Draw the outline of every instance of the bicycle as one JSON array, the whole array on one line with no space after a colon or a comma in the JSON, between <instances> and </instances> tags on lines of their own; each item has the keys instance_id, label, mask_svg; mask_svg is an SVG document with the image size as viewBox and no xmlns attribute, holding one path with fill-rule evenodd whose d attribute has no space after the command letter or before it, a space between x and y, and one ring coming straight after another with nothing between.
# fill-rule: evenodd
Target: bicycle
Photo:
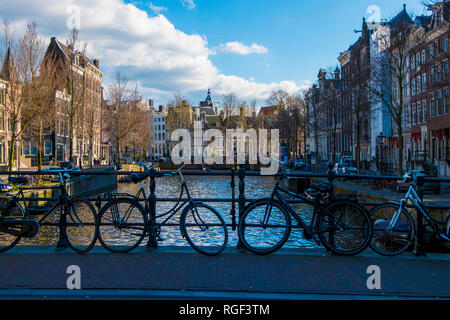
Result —
<instances>
[{"instance_id":1,"label":"bicycle","mask_svg":"<svg viewBox=\"0 0 450 320\"><path fill-rule=\"evenodd\" d=\"M179 222L181 236L186 239L192 248L203 255L212 256L218 255L224 251L228 242L228 233L227 226L222 216L212 207L192 198L180 168L178 172L181 178L181 192L175 205L168 211L153 218L150 212L150 201L145 191L143 183L149 176L148 172L131 175L132 181L140 184L140 189L135 196L127 194L110 194L110 200L99 210L100 227L99 240L104 248L115 253L124 253L129 252L138 247L147 234L160 241L161 227L166 226L173 216L183 208ZM174 176L176 173L163 173L157 172L156 177L169 176ZM139 200L142 195L144 199L144 207L140 204ZM188 199L182 200L185 191ZM164 218L163 222L157 222L160 218Z\"/></svg>"},{"instance_id":2,"label":"bicycle","mask_svg":"<svg viewBox=\"0 0 450 320\"><path fill-rule=\"evenodd\" d=\"M418 213L420 212L431 227L433 234L446 241L450 241L450 209L444 221L439 221L435 219L430 215L423 202L418 195L415 189L417 178L406 177L404 182L409 182L413 181L403 199L399 202L392 201L378 205L369 212L374 226L374 234L370 244L372 250L382 255L389 256L393 256L401 254L413 245L416 232L416 223L411 211L407 205L408 201L412 202L412 206Z\"/></svg>"},{"instance_id":3,"label":"bicycle","mask_svg":"<svg viewBox=\"0 0 450 320\"><path fill-rule=\"evenodd\" d=\"M59 171L60 184L56 187L21 187L30 181L25 177L10 177L9 182L18 186L19 190L17 194L13 194L9 192L0 194L0 252L4 252L12 248L19 242L22 237L27 238L32 238L39 233L41 225L46 219L55 209L60 208L59 219L60 232L67 241L68 246L77 253L82 254L88 252L95 244L98 234L98 221L95 209L89 201L81 198L71 198L68 193L66 187L66 181L70 176L67 174L62 175ZM44 190L46 189L59 190L58 201L48 209L30 208L26 200L24 190ZM35 216L43 215L40 219L36 221ZM46 173L46 171L41 171L41 173ZM52 174L56 174L53 170Z\"/></svg>"},{"instance_id":4,"label":"bicycle","mask_svg":"<svg viewBox=\"0 0 450 320\"><path fill-rule=\"evenodd\" d=\"M287 177L283 171L275 185L270 198L258 200L248 205L243 211L238 230L240 239L245 247L250 251L258 255L267 255L273 253L281 248L289 238L292 226L291 216L297 221L298 227L302 228L304 237L308 240L314 240L317 244L321 244L329 251L337 255L355 255L363 251L369 244L372 233L372 226L371 221L366 210L353 199L345 198L330 198L324 202L323 194L332 194L332 185L327 183L318 185L311 184L308 178L307 187L319 191L314 194L310 190L303 195L292 192L280 186L281 181ZM287 194L304 203L313 207L313 217L310 226L306 224L299 214L295 211L282 194ZM255 235L258 231L262 232L260 236Z\"/></svg>"}]
</instances>

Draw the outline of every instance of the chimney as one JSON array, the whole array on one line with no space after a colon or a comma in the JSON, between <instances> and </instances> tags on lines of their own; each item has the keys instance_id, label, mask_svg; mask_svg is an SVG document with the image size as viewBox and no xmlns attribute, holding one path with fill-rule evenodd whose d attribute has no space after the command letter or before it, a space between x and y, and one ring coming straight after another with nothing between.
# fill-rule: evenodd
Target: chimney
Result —
<instances>
[{"instance_id":1,"label":"chimney","mask_svg":"<svg viewBox=\"0 0 450 320\"><path fill-rule=\"evenodd\" d=\"M149 106L152 107L154 106L154 100L153 99L149 99Z\"/></svg>"},{"instance_id":2,"label":"chimney","mask_svg":"<svg viewBox=\"0 0 450 320\"><path fill-rule=\"evenodd\" d=\"M99 60L95 59L94 58L93 62L96 68L99 69Z\"/></svg>"},{"instance_id":3,"label":"chimney","mask_svg":"<svg viewBox=\"0 0 450 320\"><path fill-rule=\"evenodd\" d=\"M163 112L163 108L164 108L161 104L159 107L159 112Z\"/></svg>"}]
</instances>

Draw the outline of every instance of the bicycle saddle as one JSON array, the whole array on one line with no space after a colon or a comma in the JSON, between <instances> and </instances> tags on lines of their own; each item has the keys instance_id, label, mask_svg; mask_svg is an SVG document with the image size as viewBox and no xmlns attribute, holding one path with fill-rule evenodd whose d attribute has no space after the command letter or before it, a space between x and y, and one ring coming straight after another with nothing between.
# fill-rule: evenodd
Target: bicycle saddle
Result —
<instances>
[{"instance_id":1,"label":"bicycle saddle","mask_svg":"<svg viewBox=\"0 0 450 320\"><path fill-rule=\"evenodd\" d=\"M322 183L320 184L312 184L311 183L310 188L317 191L321 193L330 193L332 192L332 188L331 184L327 183Z\"/></svg>"},{"instance_id":2,"label":"bicycle saddle","mask_svg":"<svg viewBox=\"0 0 450 320\"><path fill-rule=\"evenodd\" d=\"M24 184L28 183L28 179L25 177L9 177L8 180L11 184Z\"/></svg>"}]
</instances>

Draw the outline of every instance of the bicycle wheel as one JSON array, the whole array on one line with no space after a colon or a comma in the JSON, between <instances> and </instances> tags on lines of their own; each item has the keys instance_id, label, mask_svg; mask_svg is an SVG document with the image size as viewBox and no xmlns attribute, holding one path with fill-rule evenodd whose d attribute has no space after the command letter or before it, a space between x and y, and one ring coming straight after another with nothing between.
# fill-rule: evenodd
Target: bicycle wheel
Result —
<instances>
[{"instance_id":1,"label":"bicycle wheel","mask_svg":"<svg viewBox=\"0 0 450 320\"><path fill-rule=\"evenodd\" d=\"M99 211L99 239L102 246L109 251L116 253L126 253L136 248L142 241L146 235L147 221L144 208L135 199L122 198L118 198L110 201Z\"/></svg>"},{"instance_id":2,"label":"bicycle wheel","mask_svg":"<svg viewBox=\"0 0 450 320\"><path fill-rule=\"evenodd\" d=\"M369 216L363 207L353 202L347 201L335 201L324 208L317 218L316 232L322 244L330 251L337 255L348 256L355 255L366 249L370 242L372 234L372 224Z\"/></svg>"},{"instance_id":3,"label":"bicycle wheel","mask_svg":"<svg viewBox=\"0 0 450 320\"><path fill-rule=\"evenodd\" d=\"M240 221L238 230L240 239L245 247L250 251L258 255L268 255L280 249L289 238L291 230L291 219L289 214L281 203L268 199L258 201L248 207L243 213Z\"/></svg>"},{"instance_id":4,"label":"bicycle wheel","mask_svg":"<svg viewBox=\"0 0 450 320\"><path fill-rule=\"evenodd\" d=\"M94 246L97 240L99 231L98 226L99 222L95 209L90 202L84 199L79 198L77 199L71 199L68 204L68 210L65 215L65 226L64 231L70 248L77 253L83 254L91 250Z\"/></svg>"},{"instance_id":5,"label":"bicycle wheel","mask_svg":"<svg viewBox=\"0 0 450 320\"><path fill-rule=\"evenodd\" d=\"M2 226L2 220L22 220L25 216L24 211L21 205L16 201L12 198L3 196L0 199L0 252L4 252L12 248L20 241L21 237L20 233L23 231L23 225L11 226Z\"/></svg>"},{"instance_id":6,"label":"bicycle wheel","mask_svg":"<svg viewBox=\"0 0 450 320\"><path fill-rule=\"evenodd\" d=\"M228 232L226 224L222 216L213 208L204 204L194 204L185 208L180 219L180 224L181 232L193 249L204 255L211 256L218 255L224 251L228 242Z\"/></svg>"},{"instance_id":7,"label":"bicycle wheel","mask_svg":"<svg viewBox=\"0 0 450 320\"><path fill-rule=\"evenodd\" d=\"M371 249L382 255L389 256L394 256L400 254L409 248L413 243L415 235L415 225L414 220L410 214L406 210L402 210L397 221L396 225L391 228L389 226L396 213L399 209L399 205L386 203L388 204L382 204L374 208L369 214L373 222L374 228L374 233L370 245Z\"/></svg>"}]
</instances>

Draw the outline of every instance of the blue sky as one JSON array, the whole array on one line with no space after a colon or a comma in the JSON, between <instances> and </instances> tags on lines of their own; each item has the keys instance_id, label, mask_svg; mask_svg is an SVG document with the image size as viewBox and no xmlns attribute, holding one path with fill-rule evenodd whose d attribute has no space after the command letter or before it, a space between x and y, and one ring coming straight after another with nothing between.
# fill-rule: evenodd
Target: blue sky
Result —
<instances>
[{"instance_id":1,"label":"blue sky","mask_svg":"<svg viewBox=\"0 0 450 320\"><path fill-rule=\"evenodd\" d=\"M17 36L23 31L28 23L35 20L38 24L40 34L48 41L52 35L65 42L71 21L78 21L82 40L87 43L88 57L100 59L100 67L104 74L104 85L106 89L117 71L129 78L132 83L138 85L144 97L154 99L157 104L167 104L177 91L196 104L205 97L207 88L211 88L215 99L220 101L223 94L235 93L239 99L249 101L255 98L262 106L272 90L282 89L294 93L315 81L318 69L336 66L339 53L347 49L359 36L352 31L361 28L362 18L372 16L367 11L370 6L378 6L382 18L390 18L399 12L405 2L409 12L420 14L425 12L417 0L408 1L384 0L379 1L357 0L338 1L334 0L312 1L296 0L66 0L17 0L0 2L0 18L8 17ZM79 19L72 19L75 14Z\"/></svg>"},{"instance_id":2,"label":"blue sky","mask_svg":"<svg viewBox=\"0 0 450 320\"><path fill-rule=\"evenodd\" d=\"M352 30L360 29L363 17L369 18L371 14L366 11L373 4L380 8L382 18L390 18L399 12L406 3L408 12L417 14L424 13L423 6L417 1L387 1L359 0L345 1L265 0L195 0L196 7L190 10L178 0L153 0L152 5L166 8L162 13L179 29L189 34L200 34L206 36L211 48L230 41L238 41L247 45L254 43L262 45L268 49L267 54L253 54L247 55L223 54L215 55L211 59L221 72L247 78L251 77L260 82L292 80L300 84L304 81L314 81L319 68L337 65L337 56L359 37ZM147 4L137 5L152 14Z\"/></svg>"}]
</instances>

